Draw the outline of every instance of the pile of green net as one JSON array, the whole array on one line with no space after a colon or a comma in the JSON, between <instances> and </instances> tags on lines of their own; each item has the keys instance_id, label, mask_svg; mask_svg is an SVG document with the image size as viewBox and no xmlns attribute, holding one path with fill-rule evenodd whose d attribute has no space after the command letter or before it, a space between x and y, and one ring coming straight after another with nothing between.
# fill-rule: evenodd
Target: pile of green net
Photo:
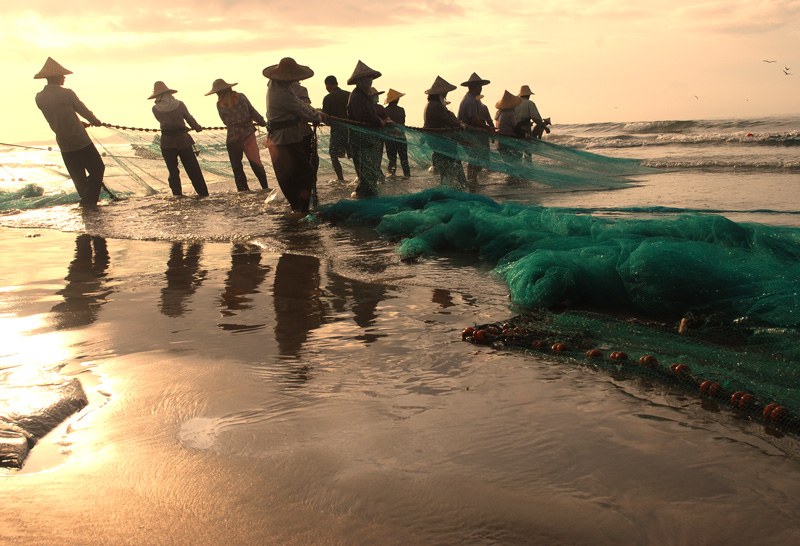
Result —
<instances>
[{"instance_id":1,"label":"pile of green net","mask_svg":"<svg viewBox=\"0 0 800 546\"><path fill-rule=\"evenodd\" d=\"M322 217L337 223L374 225L379 234L398 242L397 253L402 260L452 252L469 252L495 266L492 272L507 284L512 303L529 315L517 321L536 333L545 349L564 341L572 352L559 354L581 359L590 348L626 352L633 361L650 354L661 363L659 369L638 367L640 374L669 373L669 364L682 363L690 367L692 383L713 380L723 386L716 396L743 390L756 396L753 408L765 407L771 400L787 407L793 415L800 415L800 229L736 223L717 215L690 214L646 219L610 219L512 203L498 203L485 197L437 188L413 195L341 202L321 207ZM533 337L497 333L487 341L530 347Z\"/></svg>"}]
</instances>

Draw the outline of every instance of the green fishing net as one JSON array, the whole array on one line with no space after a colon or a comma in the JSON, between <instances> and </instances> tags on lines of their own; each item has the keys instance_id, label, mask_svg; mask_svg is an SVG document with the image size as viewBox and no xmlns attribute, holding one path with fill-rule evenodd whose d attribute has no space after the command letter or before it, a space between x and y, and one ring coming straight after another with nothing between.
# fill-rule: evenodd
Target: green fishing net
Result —
<instances>
[{"instance_id":1,"label":"green fishing net","mask_svg":"<svg viewBox=\"0 0 800 546\"><path fill-rule=\"evenodd\" d=\"M493 274L507 283L512 304L525 312L513 322L529 332L524 336L495 324L496 331L477 341L552 351L553 344L563 343L571 349L558 355L583 361L586 350L624 351L632 360L601 361L613 368L630 367L639 375L662 375L697 386L708 380L721 383L715 397L745 391L755 396L746 406L760 411L773 400L800 416L800 260L800 229L736 223L717 215L687 214L668 217L612 219L513 203L499 203L481 196L441 188L410 195L341 202L320 207L321 216L336 223L374 225L377 232L397 242L397 255L404 260L453 252L470 252L494 265ZM648 354L661 364L654 367L640 366L635 361ZM692 372L673 373L670 364L685 364Z\"/></svg>"}]
</instances>

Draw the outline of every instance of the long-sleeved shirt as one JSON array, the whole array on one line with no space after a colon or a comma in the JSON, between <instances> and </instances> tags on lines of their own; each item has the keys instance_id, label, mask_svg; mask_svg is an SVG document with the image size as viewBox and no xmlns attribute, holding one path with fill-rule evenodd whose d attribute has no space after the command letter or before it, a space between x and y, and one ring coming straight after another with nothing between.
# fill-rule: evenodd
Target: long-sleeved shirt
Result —
<instances>
[{"instance_id":1,"label":"long-sleeved shirt","mask_svg":"<svg viewBox=\"0 0 800 546\"><path fill-rule=\"evenodd\" d=\"M467 92L460 103L458 113L458 120L468 125L475 125L472 118L480 120L478 102L474 95L469 92Z\"/></svg>"},{"instance_id":2,"label":"long-sleeved shirt","mask_svg":"<svg viewBox=\"0 0 800 546\"><path fill-rule=\"evenodd\" d=\"M424 123L423 128L433 129L436 128L447 128L456 129L460 128L460 122L452 112L438 99L433 101L428 101L424 111Z\"/></svg>"},{"instance_id":3,"label":"long-sleeved shirt","mask_svg":"<svg viewBox=\"0 0 800 546\"><path fill-rule=\"evenodd\" d=\"M516 122L532 120L533 122L542 123L542 118L534 102L529 99L523 97L522 102L515 109Z\"/></svg>"},{"instance_id":4,"label":"long-sleeved shirt","mask_svg":"<svg viewBox=\"0 0 800 546\"><path fill-rule=\"evenodd\" d=\"M381 126L381 120L376 111L375 105L369 95L357 86L350 95L347 105L347 115L348 119L373 126Z\"/></svg>"},{"instance_id":5,"label":"long-sleeved shirt","mask_svg":"<svg viewBox=\"0 0 800 546\"><path fill-rule=\"evenodd\" d=\"M271 79L267 93L267 116L270 126L270 138L275 145L286 145L300 142L309 131L308 122L321 122L321 115L309 105L298 98L292 91L288 83Z\"/></svg>"},{"instance_id":6,"label":"long-sleeved shirt","mask_svg":"<svg viewBox=\"0 0 800 546\"><path fill-rule=\"evenodd\" d=\"M183 102L179 101L178 107L168 111L164 111L158 110L155 105L152 110L155 117L159 122L162 133L160 141L160 147L168 149L181 149L189 147L195 142L189 134L184 122L185 120L193 130L199 130L202 128L195 119L191 115Z\"/></svg>"},{"instance_id":7,"label":"long-sleeved shirt","mask_svg":"<svg viewBox=\"0 0 800 546\"><path fill-rule=\"evenodd\" d=\"M241 93L237 93L235 105L229 108L221 105L219 100L217 103L218 112L222 121L227 128L227 141L242 141L255 132L253 121L265 127L266 121L252 105L245 95Z\"/></svg>"},{"instance_id":8,"label":"long-sleeved shirt","mask_svg":"<svg viewBox=\"0 0 800 546\"><path fill-rule=\"evenodd\" d=\"M405 110L396 103L398 102L393 102L385 107L385 111L391 120L400 125L405 125L405 119L406 117Z\"/></svg>"},{"instance_id":9,"label":"long-sleeved shirt","mask_svg":"<svg viewBox=\"0 0 800 546\"><path fill-rule=\"evenodd\" d=\"M495 117L496 123L496 128L499 134L515 135L515 130L517 122L514 109L505 109L503 110L497 110Z\"/></svg>"},{"instance_id":10,"label":"long-sleeved shirt","mask_svg":"<svg viewBox=\"0 0 800 546\"><path fill-rule=\"evenodd\" d=\"M79 150L91 144L91 140L86 131L85 127L76 114L78 114L93 124L100 125L100 120L81 102L73 91L56 84L48 84L35 96L35 101L54 133L59 147L62 152L70 152Z\"/></svg>"},{"instance_id":11,"label":"long-sleeved shirt","mask_svg":"<svg viewBox=\"0 0 800 546\"><path fill-rule=\"evenodd\" d=\"M338 87L329 93L323 99L323 104L322 109L324 113L330 116L342 119L347 119L347 106L350 94L351 93Z\"/></svg>"}]
</instances>

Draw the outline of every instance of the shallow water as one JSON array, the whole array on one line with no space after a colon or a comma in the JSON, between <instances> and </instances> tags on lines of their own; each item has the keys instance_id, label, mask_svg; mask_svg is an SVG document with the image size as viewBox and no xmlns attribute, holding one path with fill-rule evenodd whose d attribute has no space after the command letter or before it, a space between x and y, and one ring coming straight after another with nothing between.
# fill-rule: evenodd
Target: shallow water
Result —
<instances>
[{"instance_id":1,"label":"shallow water","mask_svg":"<svg viewBox=\"0 0 800 546\"><path fill-rule=\"evenodd\" d=\"M73 205L51 206L1 216L0 368L60 369L63 376L80 378L91 404L44 438L32 451L23 469L0 475L0 542L12 544L716 544L786 544L800 539L800 453L798 441L675 387L582 367L571 361L463 343L459 332L466 326L503 320L520 311L509 306L506 287L488 274L492 266L469 255L450 255L407 263L398 261L392 244L369 229L306 221L265 202L266 193L234 194L230 180L218 179L208 200L142 194L83 213ZM638 177L627 188L604 191L566 191L489 176L480 191L489 197L611 216L673 215L681 211L714 211L737 221L800 227L800 176L793 167L745 172L727 166L676 168L688 154L669 145L608 150L611 155L634 155L675 167L669 172ZM423 170L409 180L382 186L387 193L415 192L436 184ZM348 197L353 186L331 183L320 181L321 203Z\"/></svg>"},{"instance_id":2,"label":"shallow water","mask_svg":"<svg viewBox=\"0 0 800 546\"><path fill-rule=\"evenodd\" d=\"M34 449L23 472L9 472L0 482L6 517L0 527L3 540L39 544L69 541L84 544L124 543L439 544L779 544L800 536L796 494L800 476L796 439L772 435L722 408L705 407L699 398L636 378L616 377L536 355L499 351L460 342L463 326L510 316L505 289L479 265L454 256L405 265L395 259L392 247L368 231L311 226L286 218L274 218L281 249L268 237L254 238L250 244L91 240L93 254L75 252L87 242L85 235L5 229L0 232L5 258L28 267L4 269L3 326L18 324L16 342L0 362L4 367L67 364L67 372L82 379L93 403Z\"/></svg>"}]
</instances>

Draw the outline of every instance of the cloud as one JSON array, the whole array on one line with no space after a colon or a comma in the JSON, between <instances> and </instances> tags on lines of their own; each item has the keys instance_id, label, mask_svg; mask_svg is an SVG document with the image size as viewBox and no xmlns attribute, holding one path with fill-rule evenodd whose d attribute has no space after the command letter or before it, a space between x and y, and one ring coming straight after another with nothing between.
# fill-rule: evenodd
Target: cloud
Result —
<instances>
[{"instance_id":1,"label":"cloud","mask_svg":"<svg viewBox=\"0 0 800 546\"><path fill-rule=\"evenodd\" d=\"M732 34L752 34L769 32L782 28L795 28L800 20L800 0L739 1L733 2L722 0L689 5L680 7L674 10L675 20L680 24L684 24L690 28L703 29L719 33Z\"/></svg>"}]
</instances>

